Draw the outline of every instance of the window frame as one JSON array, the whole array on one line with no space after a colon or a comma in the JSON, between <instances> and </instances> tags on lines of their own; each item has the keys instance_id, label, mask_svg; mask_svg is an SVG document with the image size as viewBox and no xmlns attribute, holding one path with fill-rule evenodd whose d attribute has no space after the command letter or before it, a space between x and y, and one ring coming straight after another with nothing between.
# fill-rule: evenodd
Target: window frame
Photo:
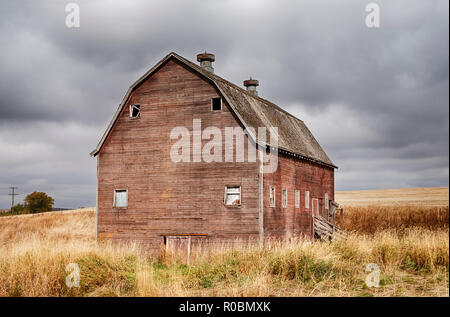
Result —
<instances>
[{"instance_id":1,"label":"window frame","mask_svg":"<svg viewBox=\"0 0 450 317\"><path fill-rule=\"evenodd\" d=\"M287 208L288 204L288 193L287 188L282 188L282 208Z\"/></svg>"},{"instance_id":2,"label":"window frame","mask_svg":"<svg viewBox=\"0 0 450 317\"><path fill-rule=\"evenodd\" d=\"M113 190L113 208L121 209L125 209L128 208L128 189L126 188L117 188ZM124 206L117 206L116 203L116 193L118 192L125 192L126 194L126 205Z\"/></svg>"},{"instance_id":3,"label":"window frame","mask_svg":"<svg viewBox=\"0 0 450 317\"><path fill-rule=\"evenodd\" d=\"M328 193L325 193L324 196L324 201L325 209L328 210L329 208L329 197Z\"/></svg>"},{"instance_id":4,"label":"window frame","mask_svg":"<svg viewBox=\"0 0 450 317\"><path fill-rule=\"evenodd\" d=\"M218 112L222 111L222 104L223 106L222 98L220 97L212 97L211 100L211 111ZM214 109L213 104L214 106L214 102L213 100L215 99L219 99L220 101L220 109L216 110Z\"/></svg>"},{"instance_id":5,"label":"window frame","mask_svg":"<svg viewBox=\"0 0 450 317\"><path fill-rule=\"evenodd\" d=\"M224 194L223 203L225 207L238 208L240 208L242 205L242 186L240 185L226 185L225 188ZM239 188L239 204L235 205L230 204L227 204L228 190L230 188ZM234 194L229 194L232 195ZM236 195L235 193L234 195Z\"/></svg>"},{"instance_id":6,"label":"window frame","mask_svg":"<svg viewBox=\"0 0 450 317\"><path fill-rule=\"evenodd\" d=\"M272 207L276 207L276 188L274 186L270 186L269 191L269 206ZM272 191L273 189L273 201L271 201L272 197L271 198Z\"/></svg>"},{"instance_id":7,"label":"window frame","mask_svg":"<svg viewBox=\"0 0 450 317\"><path fill-rule=\"evenodd\" d=\"M310 205L310 195L309 190L305 190L305 209L309 209Z\"/></svg>"},{"instance_id":8,"label":"window frame","mask_svg":"<svg viewBox=\"0 0 450 317\"><path fill-rule=\"evenodd\" d=\"M301 204L300 194L300 190L298 188L297 191L296 189L294 193L295 199L295 208L300 208Z\"/></svg>"},{"instance_id":9,"label":"window frame","mask_svg":"<svg viewBox=\"0 0 450 317\"><path fill-rule=\"evenodd\" d=\"M130 114L129 114L131 119L137 119L141 118L141 105L139 104L130 104L129 109ZM134 106L138 106L139 112L137 116L133 116L133 107L136 107Z\"/></svg>"}]
</instances>

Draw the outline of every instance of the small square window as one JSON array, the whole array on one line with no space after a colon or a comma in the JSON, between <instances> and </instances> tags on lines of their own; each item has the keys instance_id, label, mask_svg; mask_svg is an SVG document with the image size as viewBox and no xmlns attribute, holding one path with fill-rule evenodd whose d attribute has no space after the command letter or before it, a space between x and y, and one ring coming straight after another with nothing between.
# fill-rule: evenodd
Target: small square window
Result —
<instances>
[{"instance_id":1,"label":"small square window","mask_svg":"<svg viewBox=\"0 0 450 317\"><path fill-rule=\"evenodd\" d=\"M116 189L114 193L114 207L120 208L124 208L127 207L127 190L125 189Z\"/></svg>"},{"instance_id":2,"label":"small square window","mask_svg":"<svg viewBox=\"0 0 450 317\"><path fill-rule=\"evenodd\" d=\"M133 118L140 118L140 105L130 105L130 117Z\"/></svg>"},{"instance_id":3,"label":"small square window","mask_svg":"<svg viewBox=\"0 0 450 317\"><path fill-rule=\"evenodd\" d=\"M285 208L287 207L287 189L282 189L282 207Z\"/></svg>"},{"instance_id":4,"label":"small square window","mask_svg":"<svg viewBox=\"0 0 450 317\"><path fill-rule=\"evenodd\" d=\"M275 191L275 187L270 187L269 197L270 203L270 207L275 207L276 203L275 202L275 196L276 192Z\"/></svg>"},{"instance_id":5,"label":"small square window","mask_svg":"<svg viewBox=\"0 0 450 317\"><path fill-rule=\"evenodd\" d=\"M212 111L220 111L222 107L222 101L220 97L216 98L212 98Z\"/></svg>"},{"instance_id":6,"label":"small square window","mask_svg":"<svg viewBox=\"0 0 450 317\"><path fill-rule=\"evenodd\" d=\"M309 191L305 191L305 208L308 209L309 207L309 198L310 200L309 195Z\"/></svg>"},{"instance_id":7,"label":"small square window","mask_svg":"<svg viewBox=\"0 0 450 317\"><path fill-rule=\"evenodd\" d=\"M295 190L295 208L300 208L300 190Z\"/></svg>"},{"instance_id":8,"label":"small square window","mask_svg":"<svg viewBox=\"0 0 450 317\"><path fill-rule=\"evenodd\" d=\"M239 186L228 186L226 187L225 188L225 193L224 202L226 206L240 206L241 204L241 187Z\"/></svg>"}]
</instances>

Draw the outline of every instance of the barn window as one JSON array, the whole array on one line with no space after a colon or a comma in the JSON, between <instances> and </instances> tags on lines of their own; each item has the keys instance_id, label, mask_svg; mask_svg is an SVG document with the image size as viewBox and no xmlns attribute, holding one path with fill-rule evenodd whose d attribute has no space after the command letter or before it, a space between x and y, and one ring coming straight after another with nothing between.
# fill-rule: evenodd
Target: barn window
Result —
<instances>
[{"instance_id":1,"label":"barn window","mask_svg":"<svg viewBox=\"0 0 450 317\"><path fill-rule=\"evenodd\" d=\"M114 207L123 208L127 207L127 200L128 193L126 189L116 189L114 192Z\"/></svg>"},{"instance_id":2,"label":"barn window","mask_svg":"<svg viewBox=\"0 0 450 317\"><path fill-rule=\"evenodd\" d=\"M328 209L329 205L329 200L328 193L325 193L324 198L325 209Z\"/></svg>"},{"instance_id":3,"label":"barn window","mask_svg":"<svg viewBox=\"0 0 450 317\"><path fill-rule=\"evenodd\" d=\"M226 187L225 188L225 193L224 202L226 206L240 206L241 204L241 187L239 186L228 186Z\"/></svg>"},{"instance_id":4,"label":"barn window","mask_svg":"<svg viewBox=\"0 0 450 317\"><path fill-rule=\"evenodd\" d=\"M275 205L275 196L276 192L275 191L275 187L270 187L269 198L270 203L270 207L275 207L276 203Z\"/></svg>"},{"instance_id":5,"label":"barn window","mask_svg":"<svg viewBox=\"0 0 450 317\"><path fill-rule=\"evenodd\" d=\"M295 208L300 208L300 190L295 190Z\"/></svg>"},{"instance_id":6,"label":"barn window","mask_svg":"<svg viewBox=\"0 0 450 317\"><path fill-rule=\"evenodd\" d=\"M133 118L140 118L140 105L136 104L137 105L130 105L130 117Z\"/></svg>"},{"instance_id":7,"label":"barn window","mask_svg":"<svg viewBox=\"0 0 450 317\"><path fill-rule=\"evenodd\" d=\"M305 191L305 208L307 208L308 210L309 206L309 191Z\"/></svg>"},{"instance_id":8,"label":"barn window","mask_svg":"<svg viewBox=\"0 0 450 317\"><path fill-rule=\"evenodd\" d=\"M287 207L287 189L283 188L282 191L282 207L285 208Z\"/></svg>"},{"instance_id":9,"label":"barn window","mask_svg":"<svg viewBox=\"0 0 450 317\"><path fill-rule=\"evenodd\" d=\"M211 105L212 103L212 110L215 111L220 111L222 107L222 101L220 97L216 97L218 98L212 98Z\"/></svg>"}]
</instances>

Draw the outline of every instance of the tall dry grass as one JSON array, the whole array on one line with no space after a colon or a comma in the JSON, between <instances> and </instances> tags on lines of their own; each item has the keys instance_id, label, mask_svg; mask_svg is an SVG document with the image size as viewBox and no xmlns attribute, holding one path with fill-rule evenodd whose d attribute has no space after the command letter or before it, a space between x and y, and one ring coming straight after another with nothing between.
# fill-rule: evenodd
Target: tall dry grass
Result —
<instances>
[{"instance_id":1,"label":"tall dry grass","mask_svg":"<svg viewBox=\"0 0 450 317\"><path fill-rule=\"evenodd\" d=\"M403 206L367 206L365 207L344 207L344 212L336 216L337 223L343 230L372 234L378 231L389 229L394 229L401 232L408 228L417 227L433 230L438 229L448 229L449 225L449 207Z\"/></svg>"},{"instance_id":2,"label":"tall dry grass","mask_svg":"<svg viewBox=\"0 0 450 317\"><path fill-rule=\"evenodd\" d=\"M196 254L189 266L178 263L150 262L136 272L138 296L448 296L448 231L433 232L422 229L414 229L400 238L394 231L385 231L374 236L351 235L347 240L328 243L299 240L268 243L263 250L253 246L242 247L234 250L215 250ZM381 270L381 288L368 288L365 284L366 273L365 268L368 263L377 263Z\"/></svg>"},{"instance_id":3,"label":"tall dry grass","mask_svg":"<svg viewBox=\"0 0 450 317\"><path fill-rule=\"evenodd\" d=\"M105 243L98 247L95 241L95 216L93 208L87 208L82 210L44 213L32 215L23 215L7 217L2 217L0 221L0 296L107 296L111 295L124 296L133 294L136 257L139 249L134 245L116 245ZM78 263L81 275L80 288L68 288L65 283L67 273L65 269L69 263Z\"/></svg>"},{"instance_id":4,"label":"tall dry grass","mask_svg":"<svg viewBox=\"0 0 450 317\"><path fill-rule=\"evenodd\" d=\"M38 215L0 218L0 296L448 296L449 239L448 228L432 230L418 227L405 229L400 235L397 229L382 230L373 234L351 233L347 240L328 242L313 242L309 240L271 241L262 249L254 245L239 246L232 249L218 247L207 252L194 252L189 265L143 254L136 245L115 245L104 243L97 245L94 240L94 212L89 210L69 213L49 213ZM81 268L80 288L68 288L65 283L66 273L65 268L68 263L77 263ZM380 288L368 288L364 281L367 275L365 268L368 263L377 263L381 270Z\"/></svg>"}]
</instances>

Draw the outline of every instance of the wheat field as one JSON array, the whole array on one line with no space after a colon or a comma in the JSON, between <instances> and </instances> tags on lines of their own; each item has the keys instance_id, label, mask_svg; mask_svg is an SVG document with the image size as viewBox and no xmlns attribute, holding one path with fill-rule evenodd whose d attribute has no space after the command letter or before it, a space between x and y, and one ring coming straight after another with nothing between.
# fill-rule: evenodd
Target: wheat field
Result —
<instances>
[{"instance_id":1,"label":"wheat field","mask_svg":"<svg viewBox=\"0 0 450 317\"><path fill-rule=\"evenodd\" d=\"M189 266L167 257L159 257L141 253L139 246L133 244L115 245L108 243L97 244L94 237L95 212L93 208L80 210L5 217L0 217L0 296L248 296L449 296L449 256L448 205L430 217L429 207L398 207L371 207L347 209L339 221L350 229L346 240L327 242L305 240L269 241L262 249L252 245L231 249L217 247L213 250L193 254ZM66 267L70 263L76 263L80 268L80 287L68 288L65 282L67 276ZM369 263L376 263L380 270L379 287L370 287L366 283L367 274L366 267ZM369 230L362 223L368 222L378 230ZM408 226L402 225L408 219Z\"/></svg>"}]
</instances>

